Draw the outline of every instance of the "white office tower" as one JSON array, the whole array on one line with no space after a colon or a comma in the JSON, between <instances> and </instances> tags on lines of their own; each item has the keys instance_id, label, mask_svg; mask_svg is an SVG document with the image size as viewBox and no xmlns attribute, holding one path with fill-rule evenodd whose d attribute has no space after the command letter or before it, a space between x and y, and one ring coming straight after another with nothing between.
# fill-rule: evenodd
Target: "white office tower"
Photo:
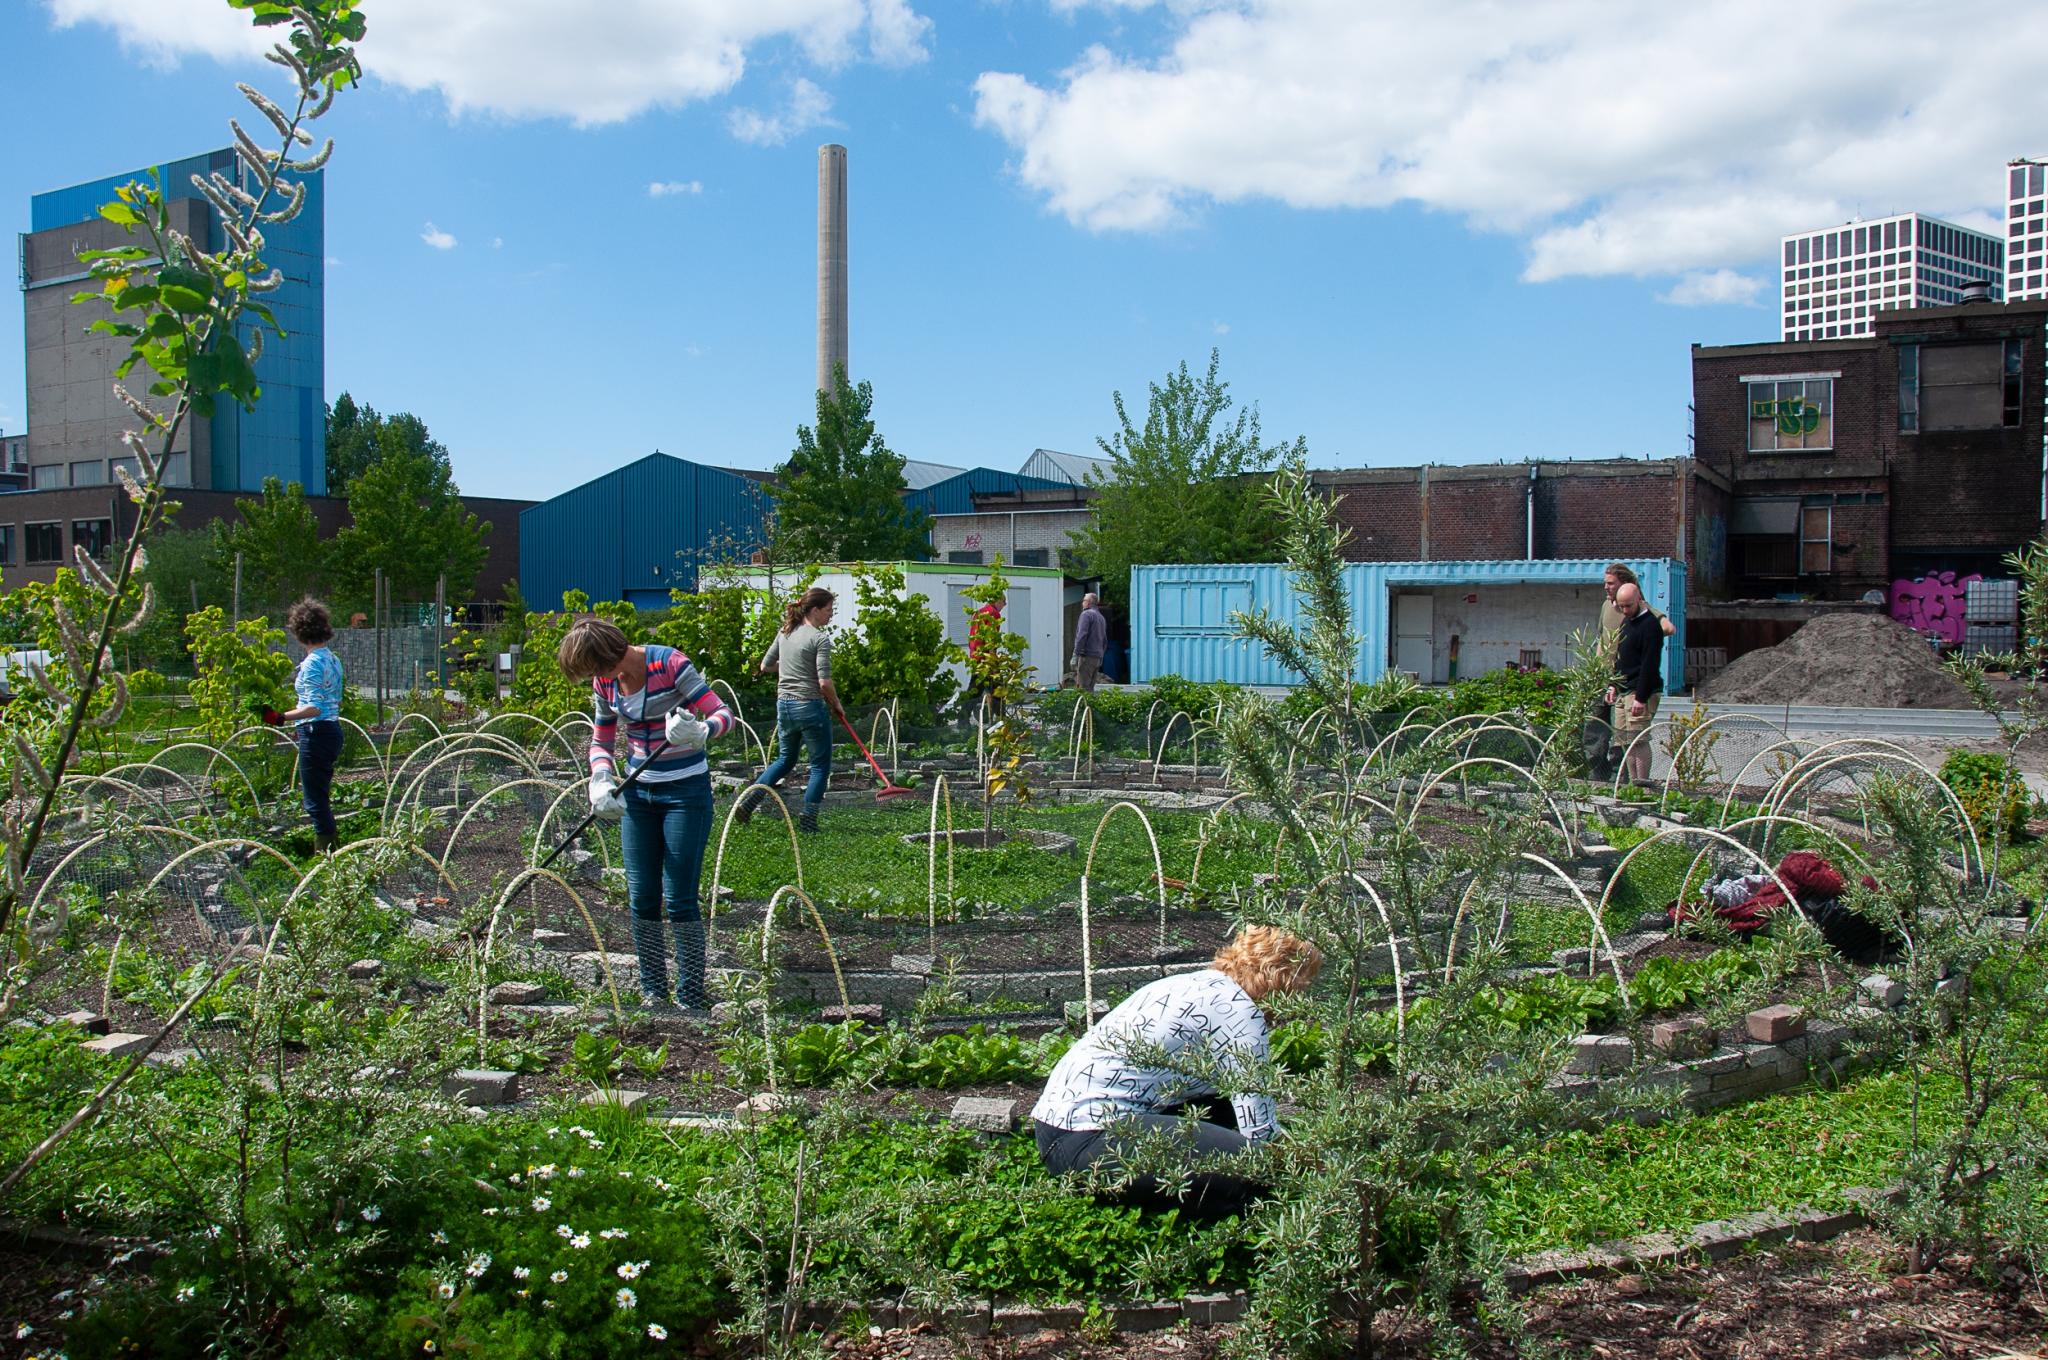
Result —
<instances>
[{"instance_id":1,"label":"white office tower","mask_svg":"<svg viewBox=\"0 0 2048 1360\"><path fill-rule=\"evenodd\" d=\"M2048 295L2048 267L2044 267L2044 220L2044 203L2048 203L2048 159L2016 159L2007 166L2007 237L2003 295L2008 300L2038 299Z\"/></svg>"},{"instance_id":2,"label":"white office tower","mask_svg":"<svg viewBox=\"0 0 2048 1360\"><path fill-rule=\"evenodd\" d=\"M1951 305L1961 300L1961 289L1974 282L1988 283L1994 300L2001 296L2006 244L1995 237L1915 212L1782 237L1782 306L1781 339L1791 341L1869 336L1876 313L1899 308Z\"/></svg>"}]
</instances>

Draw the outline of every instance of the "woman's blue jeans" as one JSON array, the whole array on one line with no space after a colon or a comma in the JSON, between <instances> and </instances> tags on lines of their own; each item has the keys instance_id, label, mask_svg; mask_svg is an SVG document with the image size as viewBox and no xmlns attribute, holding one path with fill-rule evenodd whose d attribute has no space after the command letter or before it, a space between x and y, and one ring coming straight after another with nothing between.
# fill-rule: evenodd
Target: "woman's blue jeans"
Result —
<instances>
[{"instance_id":1,"label":"woman's blue jeans","mask_svg":"<svg viewBox=\"0 0 2048 1360\"><path fill-rule=\"evenodd\" d=\"M799 745L805 749L809 763L809 774L804 797L804 807L814 812L821 803L829 781L832 749L831 716L827 704L822 700L777 700L777 753L754 783L765 785L778 784L794 766Z\"/></svg>"},{"instance_id":2,"label":"woman's blue jeans","mask_svg":"<svg viewBox=\"0 0 2048 1360\"><path fill-rule=\"evenodd\" d=\"M303 807L312 822L317 836L332 839L338 832L331 806L331 793L336 768L343 745L343 731L338 720L316 720L299 723L296 731Z\"/></svg>"},{"instance_id":3,"label":"woman's blue jeans","mask_svg":"<svg viewBox=\"0 0 2048 1360\"><path fill-rule=\"evenodd\" d=\"M665 900L668 921L700 920L699 888L705 850L713 818L712 790L708 775L654 784L636 782L625 791L622 829L622 854L632 915L643 920L660 920Z\"/></svg>"}]
</instances>

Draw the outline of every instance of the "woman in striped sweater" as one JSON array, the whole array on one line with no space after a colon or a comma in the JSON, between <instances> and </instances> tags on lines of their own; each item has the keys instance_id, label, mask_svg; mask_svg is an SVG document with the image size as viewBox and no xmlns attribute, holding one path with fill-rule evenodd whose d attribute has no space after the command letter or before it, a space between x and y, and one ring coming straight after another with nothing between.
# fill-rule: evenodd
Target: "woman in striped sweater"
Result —
<instances>
[{"instance_id":1,"label":"woman in striped sweater","mask_svg":"<svg viewBox=\"0 0 2048 1360\"><path fill-rule=\"evenodd\" d=\"M650 1006L667 1007L669 1000L662 915L663 900L677 960L676 1000L687 1010L709 1007L705 984L705 932L698 901L704 853L713 817L711 783L704 749L708 740L730 730L732 716L683 652L662 645L632 646L618 625L588 614L576 620L559 644L558 661L567 676L591 678L594 694L594 732L589 754L591 804L598 817L622 820L622 846L642 1000ZM626 720L629 748L628 769L642 772L622 794L612 751L620 717ZM654 754L664 737L667 747Z\"/></svg>"}]
</instances>

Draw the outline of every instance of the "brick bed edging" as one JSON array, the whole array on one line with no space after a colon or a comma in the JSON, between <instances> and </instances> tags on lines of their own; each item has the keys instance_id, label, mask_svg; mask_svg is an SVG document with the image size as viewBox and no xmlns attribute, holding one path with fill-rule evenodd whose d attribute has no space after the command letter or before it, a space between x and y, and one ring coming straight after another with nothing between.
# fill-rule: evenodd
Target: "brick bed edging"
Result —
<instances>
[{"instance_id":1,"label":"brick bed edging","mask_svg":"<svg viewBox=\"0 0 2048 1360\"><path fill-rule=\"evenodd\" d=\"M806 1304L798 1311L800 1326L821 1331L836 1327L849 1318L865 1317L870 1327L883 1331L923 1326L970 1337L1022 1337L1045 1333L1066 1334L1079 1333L1092 1310L1116 1331L1133 1333L1171 1329L1184 1323L1201 1326L1234 1323L1242 1318L1249 1304L1245 1290L1224 1293L1190 1295L1180 1300L1140 1301L1109 1299L1030 1304L1003 1298L979 1298L952 1309L930 1309L880 1299L862 1305Z\"/></svg>"},{"instance_id":2,"label":"brick bed edging","mask_svg":"<svg viewBox=\"0 0 2048 1360\"><path fill-rule=\"evenodd\" d=\"M1822 1242L1869 1224L1876 1205L1897 1203L1903 1196L1903 1187L1896 1183L1880 1188L1859 1187L1843 1192L1851 1207L1827 1211L1805 1206L1787 1212L1764 1210L1699 1224L1685 1230L1656 1232L1598 1244L1578 1250L1549 1250L1510 1260L1505 1271L1509 1289L1517 1294L1569 1280L1603 1277L1639 1269L1699 1260L1721 1261L1751 1246L1771 1246L1791 1241Z\"/></svg>"}]
</instances>

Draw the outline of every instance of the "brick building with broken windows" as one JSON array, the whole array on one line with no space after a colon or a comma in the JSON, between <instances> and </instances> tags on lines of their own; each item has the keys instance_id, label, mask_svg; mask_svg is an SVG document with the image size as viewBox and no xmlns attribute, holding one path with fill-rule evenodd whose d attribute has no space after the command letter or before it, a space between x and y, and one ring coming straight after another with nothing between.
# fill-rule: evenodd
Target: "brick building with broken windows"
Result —
<instances>
[{"instance_id":1,"label":"brick building with broken windows","mask_svg":"<svg viewBox=\"0 0 2048 1360\"><path fill-rule=\"evenodd\" d=\"M1872 336L1857 339L1693 347L1695 453L1698 465L1729 488L1722 593L1738 598L1796 594L1827 600L1851 600L1904 579L1946 570L2002 575L2004 557L2040 535L2048 472L2048 446L2044 446L2044 337L2048 300L1889 311L1875 317Z\"/></svg>"}]
</instances>

